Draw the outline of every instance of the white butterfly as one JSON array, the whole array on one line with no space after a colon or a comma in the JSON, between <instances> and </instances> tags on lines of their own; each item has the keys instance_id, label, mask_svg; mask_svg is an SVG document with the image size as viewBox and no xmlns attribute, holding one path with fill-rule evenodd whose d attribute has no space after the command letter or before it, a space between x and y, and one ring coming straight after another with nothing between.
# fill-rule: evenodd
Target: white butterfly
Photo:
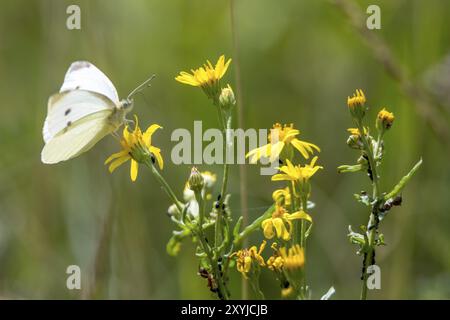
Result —
<instances>
[{"instance_id":1,"label":"white butterfly","mask_svg":"<svg viewBox=\"0 0 450 320\"><path fill-rule=\"evenodd\" d=\"M105 74L92 64L86 61L75 61L69 68L65 76L63 85L58 93L53 95L49 98L47 115L43 129L43 137L45 144L41 154L41 161L48 164L52 164L71 159L89 150L100 140L107 135L114 132L126 121L125 116L133 108L133 101L130 97L139 89L151 79L146 81L132 92L127 98L120 101L115 87Z\"/></svg>"}]
</instances>

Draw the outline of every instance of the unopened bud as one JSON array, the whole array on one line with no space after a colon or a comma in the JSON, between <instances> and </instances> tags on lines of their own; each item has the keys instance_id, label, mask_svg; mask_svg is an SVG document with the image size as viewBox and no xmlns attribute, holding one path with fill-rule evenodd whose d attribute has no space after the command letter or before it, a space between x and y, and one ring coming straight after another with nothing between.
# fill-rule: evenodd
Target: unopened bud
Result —
<instances>
[{"instance_id":1,"label":"unopened bud","mask_svg":"<svg viewBox=\"0 0 450 320\"><path fill-rule=\"evenodd\" d=\"M224 110L228 110L232 108L236 103L236 101L234 93L230 85L227 85L227 87L223 88L219 97L219 101L220 107L224 109Z\"/></svg>"},{"instance_id":2,"label":"unopened bud","mask_svg":"<svg viewBox=\"0 0 450 320\"><path fill-rule=\"evenodd\" d=\"M189 187L192 191L197 192L201 192L202 188L203 190L204 183L204 179L202 175L198 170L196 167L192 167L190 176L188 180Z\"/></svg>"},{"instance_id":3,"label":"unopened bud","mask_svg":"<svg viewBox=\"0 0 450 320\"><path fill-rule=\"evenodd\" d=\"M389 130L393 123L395 118L393 113L389 112L384 108L378 113L376 123L376 128L380 131Z\"/></svg>"}]
</instances>

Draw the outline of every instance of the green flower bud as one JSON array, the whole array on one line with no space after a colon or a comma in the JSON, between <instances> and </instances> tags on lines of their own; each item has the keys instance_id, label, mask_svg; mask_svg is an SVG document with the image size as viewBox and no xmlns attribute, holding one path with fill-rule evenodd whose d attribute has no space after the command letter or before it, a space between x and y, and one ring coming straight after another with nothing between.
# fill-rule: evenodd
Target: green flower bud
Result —
<instances>
[{"instance_id":1,"label":"green flower bud","mask_svg":"<svg viewBox=\"0 0 450 320\"><path fill-rule=\"evenodd\" d=\"M228 83L227 87L223 88L219 97L219 104L222 109L227 110L231 109L236 103L236 101L234 93L230 85Z\"/></svg>"},{"instance_id":2,"label":"green flower bud","mask_svg":"<svg viewBox=\"0 0 450 320\"><path fill-rule=\"evenodd\" d=\"M197 192L201 192L204 186L204 179L202 175L195 166L191 169L191 173L190 176L188 180L189 187L192 191Z\"/></svg>"}]
</instances>

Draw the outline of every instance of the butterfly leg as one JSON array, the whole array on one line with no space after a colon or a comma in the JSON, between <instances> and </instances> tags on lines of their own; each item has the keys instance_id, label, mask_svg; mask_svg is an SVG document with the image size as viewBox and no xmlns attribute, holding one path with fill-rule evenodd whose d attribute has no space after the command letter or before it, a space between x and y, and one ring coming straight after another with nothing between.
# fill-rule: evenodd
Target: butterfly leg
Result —
<instances>
[{"instance_id":1,"label":"butterfly leg","mask_svg":"<svg viewBox=\"0 0 450 320\"><path fill-rule=\"evenodd\" d=\"M117 130L113 131L111 134L116 140L120 142L121 138L119 134L118 135Z\"/></svg>"},{"instance_id":2,"label":"butterfly leg","mask_svg":"<svg viewBox=\"0 0 450 320\"><path fill-rule=\"evenodd\" d=\"M135 121L134 120L126 119L125 117L124 122L124 124L127 126L132 126L130 125L134 126L135 125Z\"/></svg>"}]
</instances>

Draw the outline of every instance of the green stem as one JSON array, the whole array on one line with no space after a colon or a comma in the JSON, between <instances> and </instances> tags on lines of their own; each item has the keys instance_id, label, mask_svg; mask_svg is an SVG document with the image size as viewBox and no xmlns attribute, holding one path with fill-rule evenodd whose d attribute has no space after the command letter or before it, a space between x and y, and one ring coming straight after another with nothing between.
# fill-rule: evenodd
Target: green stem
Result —
<instances>
[{"instance_id":1,"label":"green stem","mask_svg":"<svg viewBox=\"0 0 450 320\"><path fill-rule=\"evenodd\" d=\"M303 249L303 251L305 258L305 262L303 265L301 276L301 295L304 300L306 296L307 281L306 283L306 221L302 218L300 222L301 223L300 244L300 245ZM302 203L302 210L306 212L307 208L307 197L308 196L304 195L301 197Z\"/></svg>"},{"instance_id":2,"label":"green stem","mask_svg":"<svg viewBox=\"0 0 450 320\"><path fill-rule=\"evenodd\" d=\"M199 207L199 222L198 226L199 240L202 246L207 257L209 263L211 267L214 278L217 282L218 289L218 294L220 299L228 299L227 291L224 287L224 283L223 283L221 275L217 265L216 258L215 260L212 252L209 245L206 239L203 228L203 224L205 212L205 206L203 197L200 191L195 191L194 194Z\"/></svg>"},{"instance_id":3,"label":"green stem","mask_svg":"<svg viewBox=\"0 0 450 320\"><path fill-rule=\"evenodd\" d=\"M297 211L296 208L296 204L297 198L295 194L295 191L293 183L289 182L289 185L288 185L291 198L291 213L293 213ZM300 239L300 235L301 231L299 231L298 221L294 221L294 227L292 239L292 244L299 243Z\"/></svg>"},{"instance_id":4,"label":"green stem","mask_svg":"<svg viewBox=\"0 0 450 320\"><path fill-rule=\"evenodd\" d=\"M225 121L222 122L224 123L223 132L223 141L224 139L223 154L224 163L223 172L223 176L221 190L221 194L220 205L224 202L227 190L228 179L229 173L229 167L227 159L227 151L229 143L227 133L228 129L231 129L231 115L228 115ZM223 120L223 116L222 119Z\"/></svg>"},{"instance_id":5,"label":"green stem","mask_svg":"<svg viewBox=\"0 0 450 320\"><path fill-rule=\"evenodd\" d=\"M145 162L145 165L150 168L153 175L158 181L161 185L169 197L173 201L180 213L184 210L181 203L177 198L175 194L169 185L166 181L158 171L150 160L149 160Z\"/></svg>"},{"instance_id":6,"label":"green stem","mask_svg":"<svg viewBox=\"0 0 450 320\"><path fill-rule=\"evenodd\" d=\"M363 143L364 147L364 149L368 158L369 165L372 173L373 196L374 199L376 199L378 195L379 191L379 185L378 180L377 169L372 148L372 147L369 143L366 136L365 136L363 127L361 123L361 121L357 121L356 123L360 133L361 139Z\"/></svg>"},{"instance_id":7,"label":"green stem","mask_svg":"<svg viewBox=\"0 0 450 320\"><path fill-rule=\"evenodd\" d=\"M261 289L260 290L259 280L259 276L255 279L254 279L251 281L250 282L255 293L257 294L259 299L261 300L265 300L265 296Z\"/></svg>"},{"instance_id":8,"label":"green stem","mask_svg":"<svg viewBox=\"0 0 450 320\"><path fill-rule=\"evenodd\" d=\"M357 121L357 124L368 160L372 176L373 199L373 203L366 232L368 241L366 254L363 260L363 264L362 287L360 296L361 300L367 300L367 286L366 282L367 278L367 274L366 273L367 267L371 265L373 261L373 255L375 251L374 243L376 234L378 227L377 214L378 216L378 203L380 198L379 179L377 172L376 164L374 156L374 152L372 146L368 144L367 138L364 134L363 127L360 121ZM377 144L377 152L380 139ZM379 139L382 137L379 135Z\"/></svg>"}]
</instances>

